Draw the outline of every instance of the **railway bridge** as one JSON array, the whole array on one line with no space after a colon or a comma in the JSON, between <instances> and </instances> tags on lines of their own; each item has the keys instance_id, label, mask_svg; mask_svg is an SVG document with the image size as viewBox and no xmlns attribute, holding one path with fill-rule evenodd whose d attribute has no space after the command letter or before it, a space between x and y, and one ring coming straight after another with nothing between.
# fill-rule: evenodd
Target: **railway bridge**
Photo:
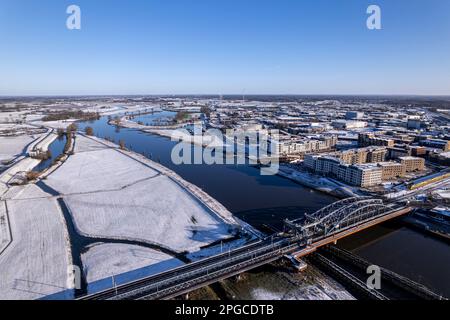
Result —
<instances>
[{"instance_id":1,"label":"railway bridge","mask_svg":"<svg viewBox=\"0 0 450 320\"><path fill-rule=\"evenodd\" d=\"M174 269L125 284L97 293L81 297L80 300L101 300L140 299L170 299L202 287L277 260L288 254L298 258L309 254L321 247L334 242L349 235L410 212L410 208L392 203L386 204L382 200L368 197L355 197L336 202L314 213L297 220L285 220L283 232L254 242L234 250L181 266Z\"/></svg>"}]
</instances>

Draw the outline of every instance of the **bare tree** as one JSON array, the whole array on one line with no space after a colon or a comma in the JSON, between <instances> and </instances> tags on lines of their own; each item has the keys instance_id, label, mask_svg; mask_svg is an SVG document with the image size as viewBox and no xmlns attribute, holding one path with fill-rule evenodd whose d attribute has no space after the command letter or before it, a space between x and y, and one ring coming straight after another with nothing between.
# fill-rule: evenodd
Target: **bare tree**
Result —
<instances>
[{"instance_id":1,"label":"bare tree","mask_svg":"<svg viewBox=\"0 0 450 320\"><path fill-rule=\"evenodd\" d=\"M91 136L95 135L94 134L93 128L88 126L88 127L85 128L85 131L86 135Z\"/></svg>"},{"instance_id":2,"label":"bare tree","mask_svg":"<svg viewBox=\"0 0 450 320\"><path fill-rule=\"evenodd\" d=\"M125 150L125 142L123 140L119 140L119 146L121 150Z\"/></svg>"}]
</instances>

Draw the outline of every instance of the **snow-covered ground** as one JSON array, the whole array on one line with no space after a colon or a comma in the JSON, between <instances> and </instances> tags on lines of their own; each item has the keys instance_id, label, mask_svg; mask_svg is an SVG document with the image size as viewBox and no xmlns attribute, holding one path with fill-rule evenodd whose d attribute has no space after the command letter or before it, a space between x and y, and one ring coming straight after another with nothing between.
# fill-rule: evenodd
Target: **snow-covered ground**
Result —
<instances>
[{"instance_id":1,"label":"snow-covered ground","mask_svg":"<svg viewBox=\"0 0 450 320\"><path fill-rule=\"evenodd\" d=\"M17 129L24 128L31 128L34 127L24 122L39 120L44 116L42 113L31 110L13 111L2 111L0 108L0 132L7 127L13 127Z\"/></svg>"},{"instance_id":2,"label":"snow-covered ground","mask_svg":"<svg viewBox=\"0 0 450 320\"><path fill-rule=\"evenodd\" d=\"M61 193L74 219L76 227L83 234L96 237L139 240L179 252L187 251L199 256L202 247L218 240L231 237L240 225L231 218L231 213L213 199L172 172L162 166L131 152L118 150L116 145L97 139L78 135L75 144L75 154L53 172L49 173L43 182ZM70 243L61 210L54 197L33 184L22 186L8 186L7 182L15 173L30 170L38 160L23 158L0 177L3 179L0 206L1 231L0 248L7 248L0 254L0 299L72 298L74 292L65 289L67 280L67 268L71 263ZM82 256L90 292L112 286L110 275L115 274L116 283L121 283L176 267L182 264L180 260L154 250L134 245L104 243L90 247ZM30 144L29 149L36 147L47 147L55 135L51 133ZM205 255L214 254L218 249L206 249ZM11 226L11 238L6 231ZM6 216L6 203L9 210Z\"/></svg>"},{"instance_id":3,"label":"snow-covered ground","mask_svg":"<svg viewBox=\"0 0 450 320\"><path fill-rule=\"evenodd\" d=\"M0 110L0 122L5 123L12 123L26 119L26 115L28 112L24 110L25 111L5 111L1 112Z\"/></svg>"},{"instance_id":4,"label":"snow-covered ground","mask_svg":"<svg viewBox=\"0 0 450 320\"><path fill-rule=\"evenodd\" d=\"M173 141L180 141L200 146L208 147L213 148L221 148L226 149L227 145L221 140L216 136L204 134L202 135L192 135L185 130L179 129L169 129L165 130L157 129L153 129L149 128L142 131L169 138Z\"/></svg>"},{"instance_id":5,"label":"snow-covered ground","mask_svg":"<svg viewBox=\"0 0 450 320\"><path fill-rule=\"evenodd\" d=\"M53 188L63 194L85 193L89 192L113 190L119 190L128 185L157 176L157 172L144 166L116 151L99 145L99 150L86 151L79 143L86 138L80 137L76 138L75 151L75 155L69 157L65 164L48 177L46 183Z\"/></svg>"},{"instance_id":6,"label":"snow-covered ground","mask_svg":"<svg viewBox=\"0 0 450 320\"><path fill-rule=\"evenodd\" d=\"M39 128L25 124L3 123L0 122L0 162L5 161L13 160L22 154L27 146L38 139L43 136L44 129Z\"/></svg>"},{"instance_id":7,"label":"snow-covered ground","mask_svg":"<svg viewBox=\"0 0 450 320\"><path fill-rule=\"evenodd\" d=\"M218 147L226 148L222 140L217 137L218 136L204 134L202 135L192 135L187 131L183 128L186 124L175 124L171 126L160 127L156 126L148 126L137 123L131 120L127 120L126 117L122 117L120 126L127 128L141 130L144 132L155 134L161 136L170 138L174 141L180 141L201 146L209 147L213 148Z\"/></svg>"},{"instance_id":8,"label":"snow-covered ground","mask_svg":"<svg viewBox=\"0 0 450 320\"><path fill-rule=\"evenodd\" d=\"M86 253L82 254L82 259L87 280L89 284L88 289L91 293L100 290L111 287L113 283L112 277L114 276L114 280L115 284L123 283L134 279L159 273L182 265L182 262L163 253L151 249L138 246L123 244L103 244L93 245Z\"/></svg>"},{"instance_id":9,"label":"snow-covered ground","mask_svg":"<svg viewBox=\"0 0 450 320\"><path fill-rule=\"evenodd\" d=\"M43 126L54 129L66 129L68 126L77 121L77 119L67 119L67 120L47 121L37 120L39 121L35 121L32 123L39 126Z\"/></svg>"},{"instance_id":10,"label":"snow-covered ground","mask_svg":"<svg viewBox=\"0 0 450 320\"><path fill-rule=\"evenodd\" d=\"M290 179L308 187L327 193L337 196L347 197L349 196L351 197L360 195L358 188L352 187L338 181L325 177L314 175L306 172L302 172L291 168L286 166L281 165L278 174L283 177Z\"/></svg>"},{"instance_id":11,"label":"snow-covered ground","mask_svg":"<svg viewBox=\"0 0 450 320\"><path fill-rule=\"evenodd\" d=\"M75 154L68 159L64 165L46 178L45 183L62 194L73 216L78 230L83 234L95 237L106 237L142 240L178 251L196 251L212 242L230 237L236 229L236 225L227 224L217 213L212 211L187 189L165 174L160 173L146 164L138 161L114 148L110 148L92 139L78 135Z\"/></svg>"},{"instance_id":12,"label":"snow-covered ground","mask_svg":"<svg viewBox=\"0 0 450 320\"><path fill-rule=\"evenodd\" d=\"M64 196L65 200L75 219L77 226L82 233L93 236L114 237L145 240L154 243L179 251L193 251L216 240L229 237L232 229L227 225L213 217L204 207L185 191L168 178L164 176L159 176L130 186L117 191L99 192L92 192L85 194Z\"/></svg>"},{"instance_id":13,"label":"snow-covered ground","mask_svg":"<svg viewBox=\"0 0 450 320\"><path fill-rule=\"evenodd\" d=\"M252 289L250 293L252 300L351 300L355 299L344 290L337 290L332 288L328 285L324 286L314 285L308 285L306 286L300 287L297 289L293 289L284 291L273 291L269 289L263 288L256 288Z\"/></svg>"},{"instance_id":14,"label":"snow-covered ground","mask_svg":"<svg viewBox=\"0 0 450 320\"><path fill-rule=\"evenodd\" d=\"M30 157L20 156L12 166L5 171L0 174L0 197L7 191L8 187L7 185L16 174L26 172L32 170L35 166L39 164L40 160L31 158ZM26 154L32 150L38 148L44 151L46 151L51 143L57 138L57 135L51 132L50 131L47 135L42 135L37 139L27 146Z\"/></svg>"},{"instance_id":15,"label":"snow-covered ground","mask_svg":"<svg viewBox=\"0 0 450 320\"><path fill-rule=\"evenodd\" d=\"M17 158L12 166L8 168L0 174L0 198L7 192L9 188L8 183L14 178L16 174L24 173L33 169L37 165L39 164L40 160L34 159L29 157L21 156ZM45 135L42 135L37 139L28 145L26 152L30 152L34 148L39 148L44 151L46 151L51 143L57 137L56 134L50 133Z\"/></svg>"},{"instance_id":16,"label":"snow-covered ground","mask_svg":"<svg viewBox=\"0 0 450 320\"><path fill-rule=\"evenodd\" d=\"M22 186L13 198L7 201L12 237L12 242L0 256L0 299L36 299L65 290L67 281L67 267L71 264L70 254L62 214L55 200L34 185ZM66 291L64 298L72 298L71 291Z\"/></svg>"},{"instance_id":17,"label":"snow-covered ground","mask_svg":"<svg viewBox=\"0 0 450 320\"><path fill-rule=\"evenodd\" d=\"M0 133L7 136L10 135L19 135L24 134L35 131L39 131L43 129L29 124L23 123L18 123L20 124L14 123L4 123L0 122Z\"/></svg>"},{"instance_id":18,"label":"snow-covered ground","mask_svg":"<svg viewBox=\"0 0 450 320\"><path fill-rule=\"evenodd\" d=\"M127 112L130 113L144 112L155 111L161 111L161 107L158 105L131 105L117 104L101 104L89 107L82 110L85 112L99 112L102 116L119 114Z\"/></svg>"},{"instance_id":19,"label":"snow-covered ground","mask_svg":"<svg viewBox=\"0 0 450 320\"><path fill-rule=\"evenodd\" d=\"M0 201L0 254L4 251L9 244L11 240L11 237L9 227L9 221L7 213L6 205L5 201Z\"/></svg>"},{"instance_id":20,"label":"snow-covered ground","mask_svg":"<svg viewBox=\"0 0 450 320\"><path fill-rule=\"evenodd\" d=\"M231 294L234 299L255 300L354 300L354 297L350 294L338 283L325 275L313 266L309 265L306 271L299 272L288 271L280 267L280 271L272 271L274 270L245 273L240 281L226 280L223 282L224 288Z\"/></svg>"},{"instance_id":21,"label":"snow-covered ground","mask_svg":"<svg viewBox=\"0 0 450 320\"><path fill-rule=\"evenodd\" d=\"M31 143L34 139L36 138L28 135L18 135L20 136L4 137L0 137L0 162L4 161L11 160L21 155L27 145Z\"/></svg>"}]
</instances>

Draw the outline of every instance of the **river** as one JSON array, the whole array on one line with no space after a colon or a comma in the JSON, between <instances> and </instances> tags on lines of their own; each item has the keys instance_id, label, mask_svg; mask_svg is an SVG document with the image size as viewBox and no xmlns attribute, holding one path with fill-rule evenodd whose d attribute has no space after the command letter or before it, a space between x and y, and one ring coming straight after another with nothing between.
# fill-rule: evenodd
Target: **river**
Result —
<instances>
[{"instance_id":1,"label":"river","mask_svg":"<svg viewBox=\"0 0 450 320\"><path fill-rule=\"evenodd\" d=\"M281 229L283 219L299 218L306 212L311 213L338 199L307 188L289 180L276 176L262 176L257 168L247 165L175 165L171 160L172 149L176 143L167 138L154 135L131 129L118 128L108 124L108 118L103 116L100 120L80 123L81 131L87 126L92 127L95 135L101 138L108 138L118 143L120 139L133 151L144 154L174 171L186 180L200 187L220 202L234 214L257 228L265 230L265 225L269 225L275 229ZM425 285L440 294L450 297L450 251L447 243L408 228L397 220L367 230L343 240L339 245L354 252L375 264L385 267ZM158 119L157 113L137 120L147 123ZM166 117L166 112L160 115Z\"/></svg>"}]
</instances>

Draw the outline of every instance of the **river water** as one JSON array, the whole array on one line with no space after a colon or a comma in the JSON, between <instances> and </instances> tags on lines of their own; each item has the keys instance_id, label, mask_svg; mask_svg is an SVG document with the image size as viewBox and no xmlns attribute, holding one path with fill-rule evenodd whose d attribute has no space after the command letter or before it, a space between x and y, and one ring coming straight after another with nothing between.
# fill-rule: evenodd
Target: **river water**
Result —
<instances>
[{"instance_id":1,"label":"river water","mask_svg":"<svg viewBox=\"0 0 450 320\"><path fill-rule=\"evenodd\" d=\"M118 143L120 139L126 143L127 147L136 152L141 153L173 170L186 180L200 187L220 202L234 214L252 225L265 231L267 224L274 229L281 229L283 219L299 218L306 212L311 213L338 199L307 188L289 180L276 176L261 176L258 168L247 165L175 165L171 160L171 152L176 143L167 138L154 135L131 129L121 129L108 125L106 116L99 120L79 124L81 130L87 126L93 127L95 135L101 138L108 138ZM354 252L375 264L385 267L426 285L438 293L450 297L450 244L405 227L397 220L367 230L343 240L339 245ZM153 114L136 120L148 123L158 119L158 115ZM161 117L167 117L164 112Z\"/></svg>"},{"instance_id":2,"label":"river water","mask_svg":"<svg viewBox=\"0 0 450 320\"><path fill-rule=\"evenodd\" d=\"M60 137L59 137L55 140L49 145L48 149L50 152L50 157L47 159L40 162L33 170L36 171L40 172L50 167L59 156L62 155L66 141L66 136L64 135Z\"/></svg>"}]
</instances>

